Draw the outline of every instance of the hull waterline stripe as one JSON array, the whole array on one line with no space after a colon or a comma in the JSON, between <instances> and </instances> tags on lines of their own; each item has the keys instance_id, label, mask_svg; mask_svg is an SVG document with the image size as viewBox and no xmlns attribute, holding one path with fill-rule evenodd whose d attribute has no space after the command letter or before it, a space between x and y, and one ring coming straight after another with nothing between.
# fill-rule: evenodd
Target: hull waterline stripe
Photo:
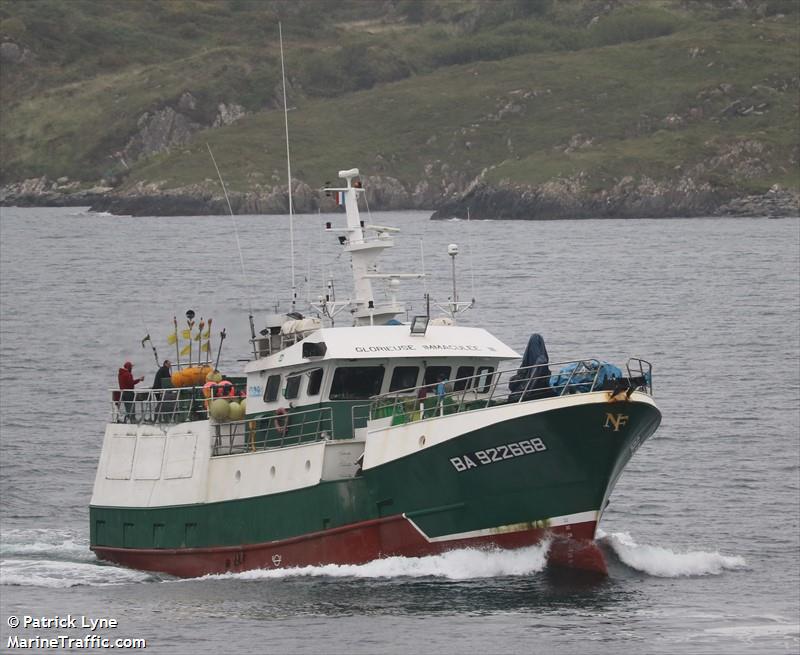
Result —
<instances>
[{"instance_id":1,"label":"hull waterline stripe","mask_svg":"<svg viewBox=\"0 0 800 655\"><path fill-rule=\"evenodd\" d=\"M442 542L480 537L491 536L501 533L509 533L526 531L534 527L551 528L578 523L593 522L599 522L600 511L589 511L551 518L533 522L512 524L477 530L434 537L430 537L404 512L403 517L430 543Z\"/></svg>"}]
</instances>

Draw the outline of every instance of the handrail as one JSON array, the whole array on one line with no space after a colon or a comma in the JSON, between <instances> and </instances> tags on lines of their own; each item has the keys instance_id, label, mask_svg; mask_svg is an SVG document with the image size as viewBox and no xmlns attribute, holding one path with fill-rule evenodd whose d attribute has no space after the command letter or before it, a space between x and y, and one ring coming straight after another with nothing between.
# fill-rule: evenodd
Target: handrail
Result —
<instances>
[{"instance_id":1,"label":"handrail","mask_svg":"<svg viewBox=\"0 0 800 655\"><path fill-rule=\"evenodd\" d=\"M436 394L438 383L402 389L375 397L367 404L351 406L351 425L353 429L364 427L372 420L391 418L391 424L404 423L449 414L476 410L502 404L525 402L550 397L601 390L629 395L637 390L652 396L652 364L646 360L632 356L625 364L626 376L617 368L595 359L587 359L493 371L488 371L444 382L444 393ZM332 438L333 422L331 407L292 412L279 418L273 415L221 423L211 422L215 427L215 454L221 453L223 437L227 438L228 452L274 448ZM173 424L208 419L208 413L202 387L193 387L135 390L111 389L112 405L111 421L119 423Z\"/></svg>"},{"instance_id":2,"label":"handrail","mask_svg":"<svg viewBox=\"0 0 800 655\"><path fill-rule=\"evenodd\" d=\"M652 365L649 361L636 357L631 357L626 363L626 368L629 379L641 379L644 383L648 395L653 396L652 375Z\"/></svg>"},{"instance_id":3,"label":"handrail","mask_svg":"<svg viewBox=\"0 0 800 655\"><path fill-rule=\"evenodd\" d=\"M205 420L208 415L202 387L192 386L190 387L174 387L159 389L128 390L110 389L111 399L111 422L122 423L172 424L188 421Z\"/></svg>"},{"instance_id":4,"label":"handrail","mask_svg":"<svg viewBox=\"0 0 800 655\"><path fill-rule=\"evenodd\" d=\"M355 405L351 406L351 425L354 430L360 428L366 427L370 417L371 402L367 404Z\"/></svg>"},{"instance_id":5,"label":"handrail","mask_svg":"<svg viewBox=\"0 0 800 655\"><path fill-rule=\"evenodd\" d=\"M293 445L304 444L330 440L333 435L333 420L331 407L320 407L312 409L289 413L281 415L274 414L248 418L238 421L212 423L214 441L212 445L212 456L218 456L275 449Z\"/></svg>"},{"instance_id":6,"label":"handrail","mask_svg":"<svg viewBox=\"0 0 800 655\"><path fill-rule=\"evenodd\" d=\"M652 365L644 359L630 358L626 364L627 378L618 368L596 359L586 359L501 370L488 374L492 378L481 385L481 380L488 376L486 372L456 379L444 381L444 394L436 394L438 383L428 384L375 396L369 406L369 420L391 417L391 425L511 403L519 403L545 398L600 390L631 393L636 389L652 396ZM355 427L356 413L355 406L352 411Z\"/></svg>"}]
</instances>

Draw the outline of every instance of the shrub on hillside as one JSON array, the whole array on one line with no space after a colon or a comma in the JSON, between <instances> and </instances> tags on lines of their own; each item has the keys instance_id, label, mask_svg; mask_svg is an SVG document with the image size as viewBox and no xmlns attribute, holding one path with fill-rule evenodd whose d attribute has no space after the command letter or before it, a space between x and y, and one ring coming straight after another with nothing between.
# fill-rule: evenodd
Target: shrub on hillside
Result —
<instances>
[{"instance_id":1,"label":"shrub on hillside","mask_svg":"<svg viewBox=\"0 0 800 655\"><path fill-rule=\"evenodd\" d=\"M26 34L26 26L24 21L17 17L11 17L0 21L0 35L9 37L13 39L21 39Z\"/></svg>"},{"instance_id":2,"label":"shrub on hillside","mask_svg":"<svg viewBox=\"0 0 800 655\"><path fill-rule=\"evenodd\" d=\"M545 14L550 8L552 0L495 0L479 5L477 19L475 23L475 32L513 21L536 15L540 16Z\"/></svg>"},{"instance_id":3,"label":"shrub on hillside","mask_svg":"<svg viewBox=\"0 0 800 655\"><path fill-rule=\"evenodd\" d=\"M505 36L490 34L478 34L462 39L456 39L434 46L430 54L430 59L435 66L443 66L464 64L476 61L488 61L502 59L516 55L526 51L525 44L525 39L519 37Z\"/></svg>"},{"instance_id":4,"label":"shrub on hillside","mask_svg":"<svg viewBox=\"0 0 800 655\"><path fill-rule=\"evenodd\" d=\"M201 35L201 31L196 24L192 22L188 22L180 26L178 30L178 34L183 38L189 39L193 39L197 38Z\"/></svg>"},{"instance_id":5,"label":"shrub on hillside","mask_svg":"<svg viewBox=\"0 0 800 655\"><path fill-rule=\"evenodd\" d=\"M769 0L764 7L765 15L770 16L779 14L790 15L800 13L800 4L795 0Z\"/></svg>"},{"instance_id":6,"label":"shrub on hillside","mask_svg":"<svg viewBox=\"0 0 800 655\"><path fill-rule=\"evenodd\" d=\"M671 34L679 28L681 22L678 17L666 11L653 7L635 6L622 9L602 18L590 28L592 41L599 46L642 40Z\"/></svg>"},{"instance_id":7,"label":"shrub on hillside","mask_svg":"<svg viewBox=\"0 0 800 655\"><path fill-rule=\"evenodd\" d=\"M432 67L465 64L475 61L493 61L528 53L553 51L576 50L593 45L587 37L585 31L536 21L520 21L503 25L494 31L474 34L467 38L450 39L438 43L429 50L428 59Z\"/></svg>"},{"instance_id":8,"label":"shrub on hillside","mask_svg":"<svg viewBox=\"0 0 800 655\"><path fill-rule=\"evenodd\" d=\"M406 77L411 73L408 65L388 50L357 44L350 44L333 52L329 51L319 51L313 52L304 57L298 77L306 92L311 95L331 97L347 92L372 88L375 84L395 81Z\"/></svg>"},{"instance_id":9,"label":"shrub on hillside","mask_svg":"<svg viewBox=\"0 0 800 655\"><path fill-rule=\"evenodd\" d=\"M569 26L559 25L536 20L513 21L496 29L495 34L503 36L509 36L523 38L527 41L524 46L524 52L535 52L575 50L590 46L585 30Z\"/></svg>"}]
</instances>

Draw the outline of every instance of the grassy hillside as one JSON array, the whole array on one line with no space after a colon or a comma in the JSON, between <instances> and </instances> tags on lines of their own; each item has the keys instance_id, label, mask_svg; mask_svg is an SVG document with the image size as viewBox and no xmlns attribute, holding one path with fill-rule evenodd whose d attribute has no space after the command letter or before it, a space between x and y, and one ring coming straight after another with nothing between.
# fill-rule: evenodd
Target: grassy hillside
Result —
<instances>
[{"instance_id":1,"label":"grassy hillside","mask_svg":"<svg viewBox=\"0 0 800 655\"><path fill-rule=\"evenodd\" d=\"M4 63L2 78L2 183L43 174L92 181L104 176L128 187L138 182L158 182L171 189L215 177L204 145L209 142L232 189L243 190L286 181L276 21L284 22L294 175L315 186L332 177L341 166L359 166L365 173L395 177L411 188L423 178L460 185L484 171L487 181L533 185L576 175L599 189L628 175L675 179L689 172L700 181L757 192L776 184L798 189L798 12L794 2L727 3L494 1L279 2L118 0L112 4L88 0L1 1L0 36L30 54L23 63ZM197 101L185 114L198 125L210 125L220 102L240 104L249 114L229 127L197 130L188 142L157 155L122 164L117 154L140 129L143 114L176 104L186 91Z\"/></svg>"}]
</instances>

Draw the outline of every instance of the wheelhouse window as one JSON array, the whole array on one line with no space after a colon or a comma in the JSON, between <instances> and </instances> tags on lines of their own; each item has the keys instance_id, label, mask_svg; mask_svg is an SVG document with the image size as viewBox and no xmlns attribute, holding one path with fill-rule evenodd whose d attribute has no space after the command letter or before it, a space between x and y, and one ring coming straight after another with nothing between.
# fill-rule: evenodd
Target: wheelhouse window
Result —
<instances>
[{"instance_id":1,"label":"wheelhouse window","mask_svg":"<svg viewBox=\"0 0 800 655\"><path fill-rule=\"evenodd\" d=\"M323 375L323 368L317 368L307 373L309 378L306 392L308 396L317 396L320 392Z\"/></svg>"},{"instance_id":2,"label":"wheelhouse window","mask_svg":"<svg viewBox=\"0 0 800 655\"><path fill-rule=\"evenodd\" d=\"M429 385L436 384L441 379L449 379L451 367L447 366L430 366L425 369L424 384Z\"/></svg>"},{"instance_id":3,"label":"wheelhouse window","mask_svg":"<svg viewBox=\"0 0 800 655\"><path fill-rule=\"evenodd\" d=\"M299 391L301 379L301 375L296 375L287 378L285 393L285 399L294 399L299 395Z\"/></svg>"},{"instance_id":4,"label":"wheelhouse window","mask_svg":"<svg viewBox=\"0 0 800 655\"><path fill-rule=\"evenodd\" d=\"M412 388L416 386L419 370L419 366L396 366L393 370L389 390L390 392L399 390Z\"/></svg>"},{"instance_id":5,"label":"wheelhouse window","mask_svg":"<svg viewBox=\"0 0 800 655\"><path fill-rule=\"evenodd\" d=\"M281 375L273 375L268 378L263 398L265 402L272 402L277 400L280 387Z\"/></svg>"},{"instance_id":6,"label":"wheelhouse window","mask_svg":"<svg viewBox=\"0 0 800 655\"><path fill-rule=\"evenodd\" d=\"M355 366L353 367L340 367L336 369L331 386L330 400L358 400L367 399L380 393L385 370L383 366Z\"/></svg>"},{"instance_id":7,"label":"wheelhouse window","mask_svg":"<svg viewBox=\"0 0 800 655\"><path fill-rule=\"evenodd\" d=\"M484 367L478 367L477 372L477 379L476 386L481 394L489 392L493 378L494 367L482 366Z\"/></svg>"},{"instance_id":8,"label":"wheelhouse window","mask_svg":"<svg viewBox=\"0 0 800 655\"><path fill-rule=\"evenodd\" d=\"M460 379L463 378L471 378L474 374L474 366L459 366L455 377L457 381L454 384L454 391L462 391L469 388L475 380L472 379Z\"/></svg>"}]
</instances>

